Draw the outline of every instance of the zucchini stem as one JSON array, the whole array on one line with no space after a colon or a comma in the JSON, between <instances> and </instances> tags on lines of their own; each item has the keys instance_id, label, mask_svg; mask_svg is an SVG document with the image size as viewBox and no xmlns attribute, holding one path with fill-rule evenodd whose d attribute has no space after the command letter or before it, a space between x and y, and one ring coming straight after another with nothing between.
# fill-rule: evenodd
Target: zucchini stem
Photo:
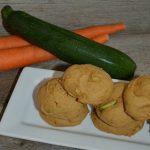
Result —
<instances>
[{"instance_id":1,"label":"zucchini stem","mask_svg":"<svg viewBox=\"0 0 150 150\"><path fill-rule=\"evenodd\" d=\"M4 20L8 18L8 17L13 11L13 9L8 5L7 5L4 7L3 8L1 11L2 17Z\"/></svg>"}]
</instances>

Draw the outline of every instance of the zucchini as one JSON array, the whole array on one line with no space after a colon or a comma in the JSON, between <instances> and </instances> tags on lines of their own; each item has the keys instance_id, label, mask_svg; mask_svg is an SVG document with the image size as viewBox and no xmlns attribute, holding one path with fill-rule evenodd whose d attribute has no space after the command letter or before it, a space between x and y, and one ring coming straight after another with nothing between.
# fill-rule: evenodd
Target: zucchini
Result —
<instances>
[{"instance_id":1,"label":"zucchini","mask_svg":"<svg viewBox=\"0 0 150 150\"><path fill-rule=\"evenodd\" d=\"M5 6L2 10L3 23L5 27L10 33L18 35L22 37L31 43L36 45L46 50L47 51L52 53L62 60L72 64L92 64L102 68L111 75L112 78L121 79L128 79L133 78L136 67L135 63L129 56L122 52L116 49L93 41L77 34L65 29L52 24L46 22L28 14L22 11L15 11L9 6Z\"/></svg>"}]
</instances>

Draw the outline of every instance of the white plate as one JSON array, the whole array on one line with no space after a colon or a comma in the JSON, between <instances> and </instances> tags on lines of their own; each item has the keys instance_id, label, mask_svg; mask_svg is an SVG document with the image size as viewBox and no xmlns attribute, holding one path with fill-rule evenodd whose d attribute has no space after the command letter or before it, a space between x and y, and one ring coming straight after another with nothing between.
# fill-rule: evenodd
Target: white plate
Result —
<instances>
[{"instance_id":1,"label":"white plate","mask_svg":"<svg viewBox=\"0 0 150 150\"><path fill-rule=\"evenodd\" d=\"M84 149L97 150L115 150L119 148L123 150L134 150L132 149L140 150L146 150L150 149L150 139L149 126L146 122L143 129L135 135L131 137L119 136L102 132L98 130L94 127L90 118L90 113L86 118L82 123L83 124L73 127L64 127L60 128L52 127L42 120L34 104L35 97L37 88L40 83L49 78L57 77L62 75L62 72L55 71L51 70L40 69L25 67L20 76L10 99L4 114L0 123L0 134L2 135L36 141L53 144L66 146Z\"/></svg>"}]
</instances>

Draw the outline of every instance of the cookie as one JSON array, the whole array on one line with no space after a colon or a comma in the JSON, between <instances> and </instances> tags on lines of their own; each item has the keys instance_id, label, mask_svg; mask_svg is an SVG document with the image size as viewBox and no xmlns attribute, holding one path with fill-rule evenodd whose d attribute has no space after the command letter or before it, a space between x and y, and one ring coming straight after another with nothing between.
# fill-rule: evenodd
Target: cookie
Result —
<instances>
[{"instance_id":1,"label":"cookie","mask_svg":"<svg viewBox=\"0 0 150 150\"><path fill-rule=\"evenodd\" d=\"M130 82L127 87L124 93L124 104L126 112L135 119L138 120L145 120L150 119L150 75L144 75L136 78L131 81Z\"/></svg>"},{"instance_id":2,"label":"cookie","mask_svg":"<svg viewBox=\"0 0 150 150\"><path fill-rule=\"evenodd\" d=\"M109 74L102 69L93 65L87 64L83 64L85 65L73 65L66 70L62 78L62 84L65 90L72 96L79 99L78 100L78 101L83 103L88 104L96 105L107 102L112 93L113 87L113 83L111 78Z\"/></svg>"},{"instance_id":3,"label":"cookie","mask_svg":"<svg viewBox=\"0 0 150 150\"><path fill-rule=\"evenodd\" d=\"M51 122L56 122L54 121L53 120L54 117L55 119L56 120L62 120L57 123L56 124L58 127L58 123L61 127L61 122L64 127L66 121L66 126L69 126L69 122L72 127L72 123L69 121L68 123L68 120L74 120L74 122L79 122L81 123L82 121L86 116L88 112L88 110L87 105L80 103L73 97L69 95L68 94L61 85L60 78L54 78L56 79L51 79L49 80L39 88L37 95L37 101L38 109L42 117L43 118L44 118L46 122L50 123ZM52 123L53 126L55 123Z\"/></svg>"},{"instance_id":4,"label":"cookie","mask_svg":"<svg viewBox=\"0 0 150 150\"><path fill-rule=\"evenodd\" d=\"M41 113L40 114L40 115L45 121L46 122L51 125L57 127L62 127L73 126L80 125L81 123L85 118L88 112L88 111L89 110L85 109L83 110L82 111L82 112L77 113L75 117L73 118L65 117L67 118L63 117L63 118L59 116L48 116ZM69 112L68 113L69 115Z\"/></svg>"},{"instance_id":5,"label":"cookie","mask_svg":"<svg viewBox=\"0 0 150 150\"><path fill-rule=\"evenodd\" d=\"M138 132L140 130L141 130L144 124L144 122L143 121L139 121L135 123L131 123L130 125L123 127L121 127L117 128L109 125L104 122L99 118L95 112L94 110L91 115L91 118L95 127L100 130L104 132L105 132L117 135L131 136Z\"/></svg>"},{"instance_id":6,"label":"cookie","mask_svg":"<svg viewBox=\"0 0 150 150\"><path fill-rule=\"evenodd\" d=\"M124 110L123 98L123 94L124 90L127 85L127 83L119 82L115 83L114 82L114 86L112 95L110 99L111 99L111 103L110 101L109 103L104 105L100 105L96 107L96 112L99 118L105 122L107 124L114 127L123 127L129 124L136 122L136 120L132 119ZM104 108L106 109L101 109ZM113 105L110 105L111 104ZM109 107L106 107L107 106Z\"/></svg>"}]
</instances>

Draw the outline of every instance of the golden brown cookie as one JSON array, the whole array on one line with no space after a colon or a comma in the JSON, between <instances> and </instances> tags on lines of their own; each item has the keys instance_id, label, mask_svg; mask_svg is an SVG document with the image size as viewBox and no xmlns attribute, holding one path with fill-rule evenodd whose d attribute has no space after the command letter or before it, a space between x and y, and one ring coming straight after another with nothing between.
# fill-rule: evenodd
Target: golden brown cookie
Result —
<instances>
[{"instance_id":1,"label":"golden brown cookie","mask_svg":"<svg viewBox=\"0 0 150 150\"><path fill-rule=\"evenodd\" d=\"M74 118L68 117L64 118L65 115L64 114L63 118L58 116L50 116L44 115L44 114L40 112L40 115L43 119L44 120L49 124L56 127L60 127L75 126L81 124L81 123L85 118L87 114L88 111L87 108L83 110L82 111L82 112L77 113L75 117ZM69 115L69 112L68 113Z\"/></svg>"},{"instance_id":2,"label":"golden brown cookie","mask_svg":"<svg viewBox=\"0 0 150 150\"><path fill-rule=\"evenodd\" d=\"M67 110L63 112L59 113L54 113L47 115L47 116L54 117L59 119L68 120L68 119L71 120L75 120L79 119L80 121L80 116L78 119L77 116L78 116L82 114L83 114L87 115L88 111L88 110L87 106L83 106L82 108L75 110L77 111L72 110L68 110L67 112ZM42 114L46 116L46 114L45 114L41 112Z\"/></svg>"},{"instance_id":3,"label":"golden brown cookie","mask_svg":"<svg viewBox=\"0 0 150 150\"><path fill-rule=\"evenodd\" d=\"M91 118L95 127L100 130L105 132L114 134L119 135L131 136L138 132L143 127L144 123L143 121L138 121L135 123L131 123L130 125L123 127L117 128L109 125L104 122L99 118L95 112L94 110L91 115Z\"/></svg>"},{"instance_id":4,"label":"golden brown cookie","mask_svg":"<svg viewBox=\"0 0 150 150\"><path fill-rule=\"evenodd\" d=\"M81 111L77 113L76 111L76 116L72 118L67 115L64 115L63 117L59 117L59 114L58 116L54 115L53 117L53 115L49 116L45 115L42 113L40 113L41 117L49 124L53 126L60 127L75 126L81 124L81 123L85 118L87 114L88 111L87 108L84 109ZM70 112L66 112L69 114L70 114ZM66 118L65 119L64 116L67 116Z\"/></svg>"},{"instance_id":5,"label":"golden brown cookie","mask_svg":"<svg viewBox=\"0 0 150 150\"><path fill-rule=\"evenodd\" d=\"M114 127L122 127L132 123L138 122L133 119L126 113L125 113L124 109L123 100L123 93L125 88L127 84L128 83L119 82L115 83L114 82L114 87L112 95L110 99L112 101L104 105L100 105L96 107L96 112L99 118L105 122L107 124Z\"/></svg>"},{"instance_id":6,"label":"golden brown cookie","mask_svg":"<svg viewBox=\"0 0 150 150\"><path fill-rule=\"evenodd\" d=\"M87 104L91 104L95 105L107 102L112 93L113 87L113 83L111 78L109 74L107 73L102 69L93 65L87 64L83 64L85 65L73 65L66 70L62 78L62 84L67 92L74 97L78 98L78 101Z\"/></svg>"},{"instance_id":7,"label":"golden brown cookie","mask_svg":"<svg viewBox=\"0 0 150 150\"><path fill-rule=\"evenodd\" d=\"M84 119L88 112L88 110L87 105L77 102L75 98L67 94L67 93L63 88L60 82L60 79L58 78L54 78L56 79L51 79L41 86L38 92L37 96L37 100L38 108L43 119L45 119L45 121L49 123L52 122L53 118L56 120L60 120L59 121L59 123L56 123L57 126L65 126L64 122L66 122L66 126L69 126L69 122L72 127L72 122L68 121L69 120L74 120L73 124L74 122L79 122L81 123L83 119ZM51 125L56 124L54 123Z\"/></svg>"},{"instance_id":8,"label":"golden brown cookie","mask_svg":"<svg viewBox=\"0 0 150 150\"><path fill-rule=\"evenodd\" d=\"M134 79L130 82L129 83L124 93L124 103L126 112L135 119L138 120L145 120L150 119L150 75L144 75L139 77L138 77Z\"/></svg>"}]
</instances>

